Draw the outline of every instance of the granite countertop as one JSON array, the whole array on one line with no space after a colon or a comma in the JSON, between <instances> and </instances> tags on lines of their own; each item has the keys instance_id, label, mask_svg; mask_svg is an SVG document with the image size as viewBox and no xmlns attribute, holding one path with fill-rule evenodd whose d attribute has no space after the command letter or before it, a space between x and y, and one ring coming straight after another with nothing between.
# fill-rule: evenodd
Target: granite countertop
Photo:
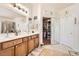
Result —
<instances>
[{"instance_id":1,"label":"granite countertop","mask_svg":"<svg viewBox=\"0 0 79 59\"><path fill-rule=\"evenodd\" d=\"M14 39L25 37L30 36L35 34L39 34L38 33L37 31L36 33L24 34L23 33L17 36L12 33L10 34L8 34L10 36L6 36L8 35L6 34L1 35L0 38L0 43L3 42L11 40L16 40Z\"/></svg>"}]
</instances>

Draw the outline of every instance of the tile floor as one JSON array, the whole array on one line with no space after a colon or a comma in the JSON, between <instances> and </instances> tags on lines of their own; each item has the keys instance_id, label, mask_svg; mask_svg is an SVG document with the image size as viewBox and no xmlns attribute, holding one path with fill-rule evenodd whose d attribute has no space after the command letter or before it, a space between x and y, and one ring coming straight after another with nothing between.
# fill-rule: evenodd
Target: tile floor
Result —
<instances>
[{"instance_id":1,"label":"tile floor","mask_svg":"<svg viewBox=\"0 0 79 59\"><path fill-rule=\"evenodd\" d=\"M61 44L56 44L58 45L45 45L41 47L39 47L32 51L28 56L79 56L79 52L76 52L71 48L65 45Z\"/></svg>"}]
</instances>

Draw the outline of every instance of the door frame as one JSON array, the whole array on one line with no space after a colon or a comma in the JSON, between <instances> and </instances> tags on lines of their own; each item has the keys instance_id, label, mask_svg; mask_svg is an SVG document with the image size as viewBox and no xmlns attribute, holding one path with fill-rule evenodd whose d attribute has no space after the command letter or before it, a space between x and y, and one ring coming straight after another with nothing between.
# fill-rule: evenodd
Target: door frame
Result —
<instances>
[{"instance_id":1,"label":"door frame","mask_svg":"<svg viewBox=\"0 0 79 59\"><path fill-rule=\"evenodd\" d=\"M46 18L50 19L51 22L52 18L50 17L42 17L42 36L43 34L43 19ZM50 36L51 36L50 40L50 44L51 44L52 34L51 32ZM44 41L43 36L42 37L42 41ZM52 32L51 29L50 31ZM51 26L51 28L52 28L52 27ZM44 45L44 42L43 43Z\"/></svg>"}]
</instances>

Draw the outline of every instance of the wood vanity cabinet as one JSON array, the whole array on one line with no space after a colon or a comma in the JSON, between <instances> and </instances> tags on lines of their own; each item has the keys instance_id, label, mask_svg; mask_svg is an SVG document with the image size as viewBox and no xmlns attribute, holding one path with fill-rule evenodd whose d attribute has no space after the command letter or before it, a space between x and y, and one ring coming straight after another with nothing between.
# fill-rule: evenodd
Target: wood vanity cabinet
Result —
<instances>
[{"instance_id":1,"label":"wood vanity cabinet","mask_svg":"<svg viewBox=\"0 0 79 59\"><path fill-rule=\"evenodd\" d=\"M33 40L31 36L30 35L28 42L28 48L29 54L34 48L34 38Z\"/></svg>"},{"instance_id":2,"label":"wood vanity cabinet","mask_svg":"<svg viewBox=\"0 0 79 59\"><path fill-rule=\"evenodd\" d=\"M25 56L26 54L25 46L25 42L21 43L15 46L15 56Z\"/></svg>"},{"instance_id":3,"label":"wood vanity cabinet","mask_svg":"<svg viewBox=\"0 0 79 59\"><path fill-rule=\"evenodd\" d=\"M39 43L39 39L38 35L34 35L27 37L17 38L13 40L7 41L0 43L0 56L23 56L28 55L31 51L37 47L38 47Z\"/></svg>"},{"instance_id":4,"label":"wood vanity cabinet","mask_svg":"<svg viewBox=\"0 0 79 59\"><path fill-rule=\"evenodd\" d=\"M0 56L14 56L14 47L12 47L2 50L0 50Z\"/></svg>"}]
</instances>

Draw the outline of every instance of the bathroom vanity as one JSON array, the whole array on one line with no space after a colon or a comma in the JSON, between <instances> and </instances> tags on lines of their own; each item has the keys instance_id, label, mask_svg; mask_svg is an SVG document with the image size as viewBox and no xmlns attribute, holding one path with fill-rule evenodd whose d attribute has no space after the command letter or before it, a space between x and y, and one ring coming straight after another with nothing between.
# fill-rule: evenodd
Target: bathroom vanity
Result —
<instances>
[{"instance_id":1,"label":"bathroom vanity","mask_svg":"<svg viewBox=\"0 0 79 59\"><path fill-rule=\"evenodd\" d=\"M6 40L2 39L4 40L0 40L0 56L26 56L27 55L33 50L37 47L38 47L39 43L39 35L37 34L32 34L34 35L30 35L26 36L28 35L21 36L17 36L12 38L7 38Z\"/></svg>"},{"instance_id":2,"label":"bathroom vanity","mask_svg":"<svg viewBox=\"0 0 79 59\"><path fill-rule=\"evenodd\" d=\"M0 6L2 6L0 9L1 10L0 13L0 20L1 18L0 23L0 56L23 56L27 55L33 50L37 47L38 47L39 43L39 36L37 32L38 32L38 30L34 30L38 28L38 26L35 26L38 24L33 25L35 24L31 24L34 22L27 20L29 19L28 14L29 16L29 12L28 8L22 6L23 5L17 4L1 4ZM19 8L13 6L15 6L15 5L20 7L21 9L23 7L23 10L25 10L25 11L19 10ZM30 25L32 26L29 26Z\"/></svg>"}]
</instances>

